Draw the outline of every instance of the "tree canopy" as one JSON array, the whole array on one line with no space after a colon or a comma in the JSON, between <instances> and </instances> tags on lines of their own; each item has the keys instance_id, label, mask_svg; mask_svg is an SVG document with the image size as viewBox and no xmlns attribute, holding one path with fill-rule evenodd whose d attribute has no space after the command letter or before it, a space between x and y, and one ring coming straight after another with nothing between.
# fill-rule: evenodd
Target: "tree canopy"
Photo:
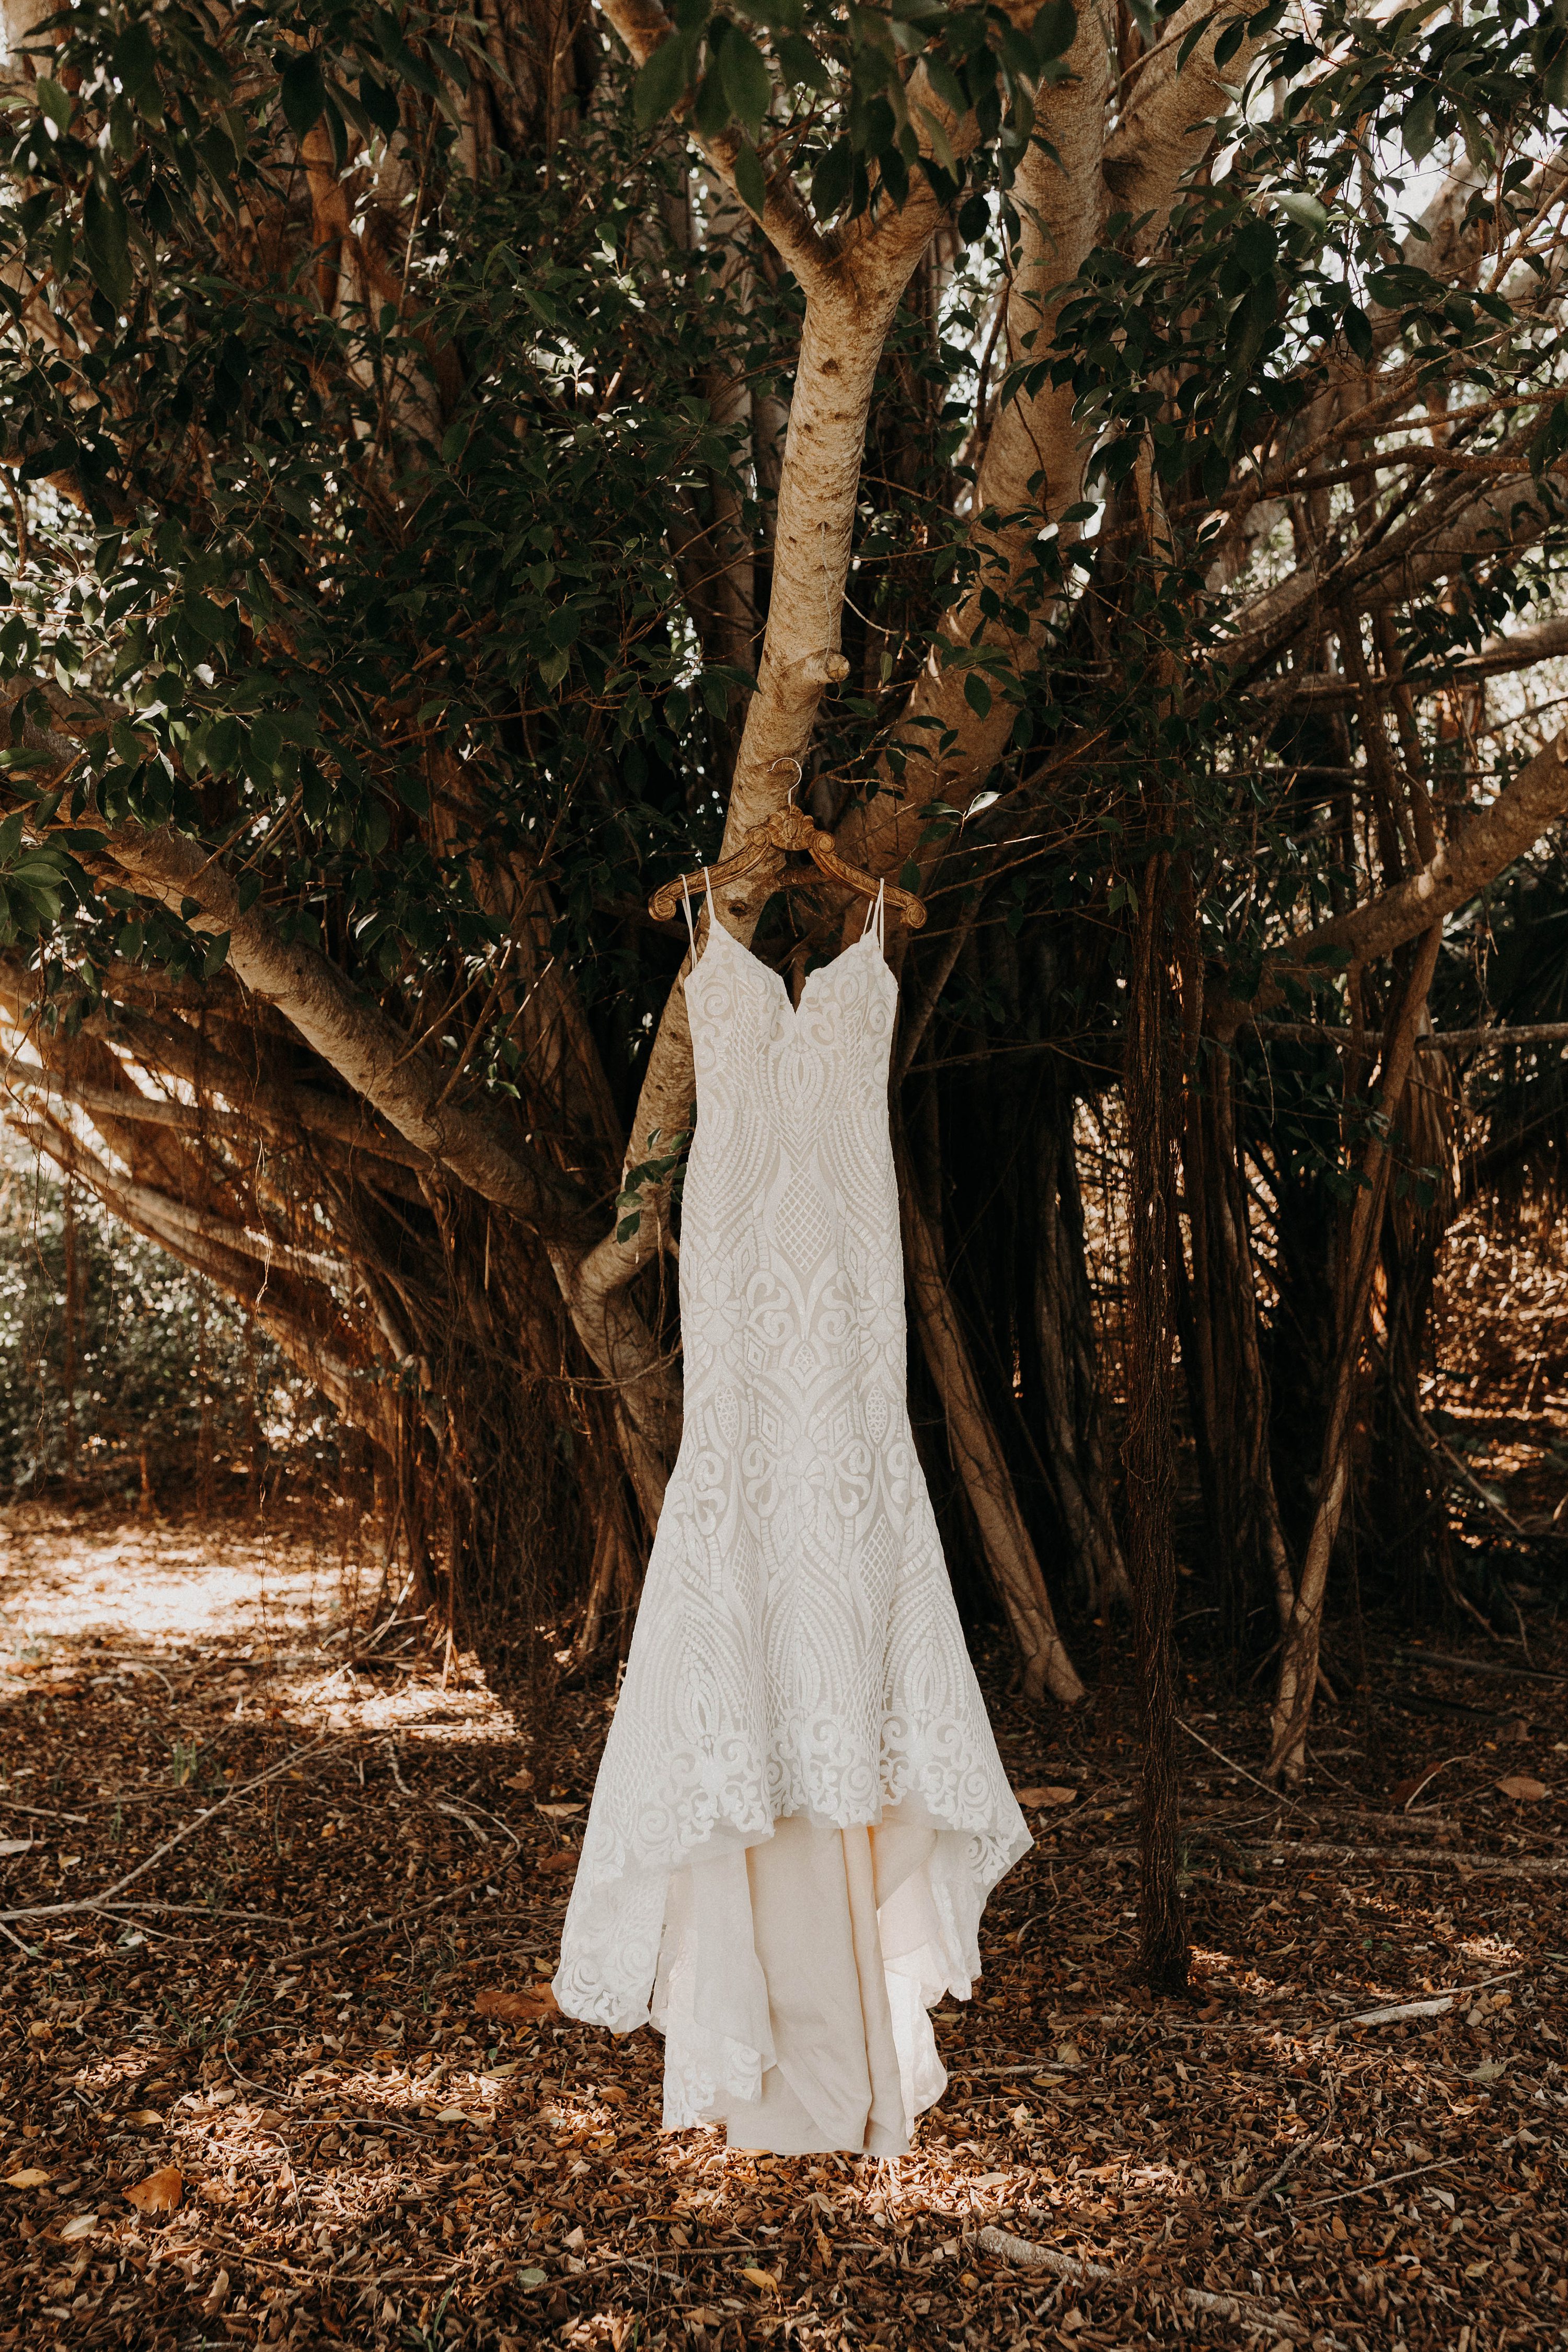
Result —
<instances>
[{"instance_id":1,"label":"tree canopy","mask_svg":"<svg viewBox=\"0 0 1568 2352\"><path fill-rule=\"evenodd\" d=\"M679 5L216 7L7 7L0 407L11 610L0 631L8 1115L71 1179L237 1299L385 1455L412 1560L471 1601L502 1583L577 1594L584 1654L626 1608L679 1431L672 1271L692 1091L679 924L647 913L655 885L727 853L795 794L857 864L927 897L930 924L890 943L904 981L895 1092L917 1379L949 1441L940 1490L953 1547L999 1600L1032 1693L1082 1691L1062 1624L1131 1591L1154 1683L1167 1640L1175 1426L1189 1433L1227 1645L1238 1659L1279 1646L1272 1766L1300 1773L1332 1560L1375 1422L1412 1610L1459 1591L1417 1386L1434 1261L1455 1187L1455 1087L1492 1025L1562 1015L1565 764L1537 727L1568 642L1558 597L1568 384L1563 331L1568 26L1529 6L973 5ZM1552 1040L1477 1066L1464 1134L1493 1184L1554 1181L1565 1102ZM1126 1311L1109 1336L1091 1310L1077 1123L1089 1103L1125 1136ZM842 893L738 887L720 918L798 982L860 918Z\"/></svg>"}]
</instances>

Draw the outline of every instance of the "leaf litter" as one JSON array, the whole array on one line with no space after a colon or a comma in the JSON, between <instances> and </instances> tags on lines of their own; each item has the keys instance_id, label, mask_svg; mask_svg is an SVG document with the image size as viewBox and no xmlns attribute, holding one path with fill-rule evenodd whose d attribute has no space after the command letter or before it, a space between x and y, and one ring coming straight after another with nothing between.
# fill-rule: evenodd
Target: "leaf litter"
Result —
<instances>
[{"instance_id":1,"label":"leaf litter","mask_svg":"<svg viewBox=\"0 0 1568 2352\"><path fill-rule=\"evenodd\" d=\"M1111 1686L1078 1719L1037 1715L1010 1693L1005 1658L981 1659L1000 1743L1038 1842L987 1908L977 1999L937 2012L950 2090L890 2164L727 2153L717 2133L660 2130L658 2042L646 2030L616 2041L561 2017L547 1986L575 1857L561 1843L590 1795L614 1670L556 1693L546 1738L527 1738L471 1658L425 1657L413 1633L380 1644L315 1533L283 1521L263 1535L67 1517L31 1507L6 1514L5 1631L43 1668L0 1684L0 1828L42 1826L6 1859L0 2025L0 2346L493 2347L821 2346L1129 2347L1184 2342L1547 2347L1568 2341L1568 2101L1562 2024L1568 1958L1561 1687L1544 1687L1501 1763L1484 1725L1457 1756L1452 1725L1324 1709L1315 1772L1293 1806L1258 1785L1258 1711L1189 1678L1184 1704L1199 1761L1184 1778L1184 1861L1195 1966L1190 2001L1152 2000L1137 1983L1131 1694ZM1399 1688L1444 1695L1453 1659L1398 1667ZM1535 1664L1562 1670L1563 1643L1532 1628ZM1444 1809L1403 1811L1442 1767Z\"/></svg>"}]
</instances>

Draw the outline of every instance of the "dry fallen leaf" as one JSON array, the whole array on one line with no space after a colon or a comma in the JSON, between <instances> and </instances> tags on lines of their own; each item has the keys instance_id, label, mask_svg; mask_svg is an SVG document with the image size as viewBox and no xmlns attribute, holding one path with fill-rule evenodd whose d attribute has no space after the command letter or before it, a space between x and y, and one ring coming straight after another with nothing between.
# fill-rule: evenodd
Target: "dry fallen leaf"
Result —
<instances>
[{"instance_id":1,"label":"dry fallen leaf","mask_svg":"<svg viewBox=\"0 0 1568 2352\"><path fill-rule=\"evenodd\" d=\"M760 2267L747 2266L742 2270L741 2275L747 2283L763 2291L778 2292L779 2282L775 2274Z\"/></svg>"},{"instance_id":2,"label":"dry fallen leaf","mask_svg":"<svg viewBox=\"0 0 1568 2352\"><path fill-rule=\"evenodd\" d=\"M48 2172L36 2168L26 2168L5 2178L4 2185L13 2189L22 2189L45 2185L52 2178Z\"/></svg>"},{"instance_id":3,"label":"dry fallen leaf","mask_svg":"<svg viewBox=\"0 0 1568 2352\"><path fill-rule=\"evenodd\" d=\"M512 2022L531 2022L558 2011L558 2003L548 1983L542 1983L521 1991L494 1989L484 1990L476 1995L473 2005L478 2014Z\"/></svg>"},{"instance_id":4,"label":"dry fallen leaf","mask_svg":"<svg viewBox=\"0 0 1568 2352\"><path fill-rule=\"evenodd\" d=\"M140 2109L129 2113L124 2119L130 2124L140 2128L153 2128L162 2125L163 2118L160 2112L150 2109Z\"/></svg>"},{"instance_id":5,"label":"dry fallen leaf","mask_svg":"<svg viewBox=\"0 0 1568 2352\"><path fill-rule=\"evenodd\" d=\"M566 2249L581 2254L585 2250L585 2237L582 2227L578 2224L563 2239L563 2243Z\"/></svg>"},{"instance_id":6,"label":"dry fallen leaf","mask_svg":"<svg viewBox=\"0 0 1568 2352\"><path fill-rule=\"evenodd\" d=\"M529 1769L523 1768L502 1780L501 1786L525 1794L533 1788L534 1776Z\"/></svg>"},{"instance_id":7,"label":"dry fallen leaf","mask_svg":"<svg viewBox=\"0 0 1568 2352\"><path fill-rule=\"evenodd\" d=\"M29 1851L35 1841L30 1838L0 1840L0 1856L11 1856Z\"/></svg>"},{"instance_id":8,"label":"dry fallen leaf","mask_svg":"<svg viewBox=\"0 0 1568 2352\"><path fill-rule=\"evenodd\" d=\"M575 1848L547 1854L539 1861L537 1867L541 1873L558 1874L575 1868L579 1854Z\"/></svg>"},{"instance_id":9,"label":"dry fallen leaf","mask_svg":"<svg viewBox=\"0 0 1568 2352\"><path fill-rule=\"evenodd\" d=\"M172 2212L181 2204L184 2187L184 2178L176 2167L165 2167L157 2170L122 2193L137 2211L147 2213Z\"/></svg>"},{"instance_id":10,"label":"dry fallen leaf","mask_svg":"<svg viewBox=\"0 0 1568 2352\"><path fill-rule=\"evenodd\" d=\"M1047 1785L1019 1790L1016 1792L1019 1804L1033 1809L1041 1809L1071 1803L1079 1793L1075 1788L1057 1785Z\"/></svg>"},{"instance_id":11,"label":"dry fallen leaf","mask_svg":"<svg viewBox=\"0 0 1568 2352\"><path fill-rule=\"evenodd\" d=\"M98 2217L95 2211L75 2215L64 2224L59 2233L61 2242L67 2243L74 2243L90 2235L98 2225Z\"/></svg>"},{"instance_id":12,"label":"dry fallen leaf","mask_svg":"<svg viewBox=\"0 0 1568 2352\"><path fill-rule=\"evenodd\" d=\"M625 2104L626 2097L626 2090L616 2086L601 2086L596 2093L597 2099L603 2104L616 2105Z\"/></svg>"},{"instance_id":13,"label":"dry fallen leaf","mask_svg":"<svg viewBox=\"0 0 1568 2352\"><path fill-rule=\"evenodd\" d=\"M535 1809L544 1817L552 1819L566 1819L580 1813L585 1809L581 1801L542 1803Z\"/></svg>"},{"instance_id":14,"label":"dry fallen leaf","mask_svg":"<svg viewBox=\"0 0 1568 2352\"><path fill-rule=\"evenodd\" d=\"M226 2271L220 2268L201 2305L201 2310L204 2317L214 2318L222 2309L229 2294L230 2279Z\"/></svg>"},{"instance_id":15,"label":"dry fallen leaf","mask_svg":"<svg viewBox=\"0 0 1568 2352\"><path fill-rule=\"evenodd\" d=\"M1549 1793L1544 1784L1530 1776L1510 1775L1495 1784L1500 1791L1511 1799L1521 1801L1537 1801L1544 1799Z\"/></svg>"}]
</instances>

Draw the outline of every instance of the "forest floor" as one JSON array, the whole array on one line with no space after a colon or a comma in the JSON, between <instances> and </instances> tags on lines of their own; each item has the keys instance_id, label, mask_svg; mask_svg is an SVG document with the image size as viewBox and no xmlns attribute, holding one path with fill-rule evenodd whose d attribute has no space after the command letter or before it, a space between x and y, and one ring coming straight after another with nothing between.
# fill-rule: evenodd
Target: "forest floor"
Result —
<instances>
[{"instance_id":1,"label":"forest floor","mask_svg":"<svg viewBox=\"0 0 1568 2352\"><path fill-rule=\"evenodd\" d=\"M1485 2351L1567 2344L1568 1628L1524 1599L1527 1643L1452 1636L1425 1656L1366 1625L1369 1700L1322 1711L1308 1787L1289 1802L1258 1783L1262 1708L1186 1673L1183 1803L1195 1980L1191 2000L1152 2000L1136 1982L1130 1694L1111 1683L1074 1720L1025 1707L1000 1670L984 1675L999 1738L1039 1839L987 1909L976 2000L937 2013L951 2088L902 2160L775 2159L724 2151L716 2134L660 2130L658 2042L646 2029L620 2041L552 2016L536 1987L552 1969L579 1828L612 1698L609 1675L552 1702L549 1746L531 1748L472 1657L426 1655L407 1625L374 1638L344 1517L214 1528L17 1507L0 1516L0 2346L477 2347L802 2345L1146 2347L1186 2340Z\"/></svg>"}]
</instances>

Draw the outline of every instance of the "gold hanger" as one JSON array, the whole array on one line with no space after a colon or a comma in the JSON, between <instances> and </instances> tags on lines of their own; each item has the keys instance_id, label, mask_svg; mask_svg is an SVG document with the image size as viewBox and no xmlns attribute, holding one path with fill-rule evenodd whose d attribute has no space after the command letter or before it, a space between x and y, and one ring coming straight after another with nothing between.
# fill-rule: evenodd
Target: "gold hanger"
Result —
<instances>
[{"instance_id":1,"label":"gold hanger","mask_svg":"<svg viewBox=\"0 0 1568 2352\"><path fill-rule=\"evenodd\" d=\"M792 853L805 854L821 873L837 880L859 896L875 899L880 888L911 929L922 928L928 917L924 903L919 897L890 883L885 883L837 857L831 835L818 828L809 814L793 804L801 779L799 762L793 762L798 771L784 806L751 831L738 854L710 868L674 877L656 890L649 901L649 915L660 921L672 918L685 895L699 888L704 881L716 889L746 875L759 875L774 889L812 886L818 874L784 870L785 856Z\"/></svg>"}]
</instances>

